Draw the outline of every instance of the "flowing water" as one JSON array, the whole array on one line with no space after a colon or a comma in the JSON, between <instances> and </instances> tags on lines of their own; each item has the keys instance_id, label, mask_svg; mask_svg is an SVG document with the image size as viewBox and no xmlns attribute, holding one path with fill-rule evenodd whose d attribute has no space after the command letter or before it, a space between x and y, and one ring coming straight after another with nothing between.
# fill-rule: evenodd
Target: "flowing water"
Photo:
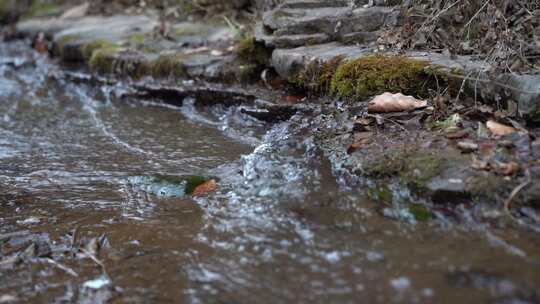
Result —
<instances>
[{"instance_id":1,"label":"flowing water","mask_svg":"<svg viewBox=\"0 0 540 304\"><path fill-rule=\"evenodd\" d=\"M540 239L537 234L513 228L495 229L466 219L457 224L442 218L428 222L414 223L393 220L380 216L377 204L366 198L363 189L345 184L338 169L325 158L310 135L313 121L301 113L287 122L269 125L249 119L236 107L221 106L201 107L186 99L181 107L166 106L150 100L130 100L117 97L125 89L121 84L94 86L73 83L50 75L61 72L59 68L15 43L0 46L0 237L0 302L97 302L259 303L538 303L540 283ZM202 198L180 197L157 197L137 189L128 181L131 176L152 176L156 174L178 175L199 174L219 177L218 193ZM47 254L27 254L29 244L48 249ZM16 263L9 262L20 250L27 253ZM102 249L90 252L97 241Z\"/></svg>"}]
</instances>

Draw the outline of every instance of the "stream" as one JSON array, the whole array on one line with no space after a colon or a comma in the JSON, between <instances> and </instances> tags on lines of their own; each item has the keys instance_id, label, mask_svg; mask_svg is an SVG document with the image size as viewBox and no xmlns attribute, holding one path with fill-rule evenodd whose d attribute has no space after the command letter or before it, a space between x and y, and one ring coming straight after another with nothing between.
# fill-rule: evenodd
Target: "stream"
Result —
<instances>
[{"instance_id":1,"label":"stream","mask_svg":"<svg viewBox=\"0 0 540 304\"><path fill-rule=\"evenodd\" d=\"M242 113L240 107L227 107L216 101L216 106L200 106L188 97L179 108L154 101L118 97L128 88L123 84L92 86L50 76L62 73L62 68L22 46L23 41L0 44L0 237L0 303L125 303L458 303L540 303L540 239L537 233L512 228L496 229L472 220L456 223L441 216L435 220L414 223L382 217L378 203L370 200L363 189L346 183L336 168L318 148L311 131L315 122L307 115L299 113L286 122L271 124L260 122ZM205 197L160 197L146 193L129 182L131 176L199 174L218 177L218 191ZM17 254L24 257L13 263L10 259Z\"/></svg>"}]
</instances>

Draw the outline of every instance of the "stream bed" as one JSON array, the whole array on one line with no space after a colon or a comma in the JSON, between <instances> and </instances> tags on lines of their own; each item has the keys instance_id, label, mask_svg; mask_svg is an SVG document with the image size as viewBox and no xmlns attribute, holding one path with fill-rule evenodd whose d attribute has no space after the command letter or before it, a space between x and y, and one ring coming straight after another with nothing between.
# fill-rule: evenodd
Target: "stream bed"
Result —
<instances>
[{"instance_id":1,"label":"stream bed","mask_svg":"<svg viewBox=\"0 0 540 304\"><path fill-rule=\"evenodd\" d=\"M217 100L215 106L199 106L187 98L181 107L166 106L151 100L128 100L118 97L126 89L123 84L94 86L74 83L52 75L63 69L29 51L21 52L21 43L0 44L0 302L48 303L164 302L197 303L540 303L540 239L537 233L512 228L496 229L472 221L457 224L442 217L433 221L413 223L389 219L381 215L378 204L368 199L364 189L347 185L317 146L310 131L314 127L309 116L299 113L286 122L271 124L260 122L242 113L240 107L225 107ZM218 177L219 191L204 197L164 197L148 194L129 182L132 176L154 176L159 174L177 176L197 174Z\"/></svg>"}]
</instances>

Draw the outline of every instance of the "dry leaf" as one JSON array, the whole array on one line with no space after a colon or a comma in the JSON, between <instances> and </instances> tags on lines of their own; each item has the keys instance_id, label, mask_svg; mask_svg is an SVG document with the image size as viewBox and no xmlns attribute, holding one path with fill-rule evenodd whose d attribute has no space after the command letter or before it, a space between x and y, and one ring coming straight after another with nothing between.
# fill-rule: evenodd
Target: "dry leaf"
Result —
<instances>
[{"instance_id":1,"label":"dry leaf","mask_svg":"<svg viewBox=\"0 0 540 304\"><path fill-rule=\"evenodd\" d=\"M60 19L71 19L84 17L87 13L90 6L91 5L87 2L80 5L71 8L66 11L61 15Z\"/></svg>"},{"instance_id":2,"label":"dry leaf","mask_svg":"<svg viewBox=\"0 0 540 304\"><path fill-rule=\"evenodd\" d=\"M388 93L384 93L384 94L376 96L369 102L368 107L368 112L373 113L384 113L395 112L408 111L420 108L427 107L427 101L423 100L419 100L411 96L407 96L400 93L394 94Z\"/></svg>"},{"instance_id":3,"label":"dry leaf","mask_svg":"<svg viewBox=\"0 0 540 304\"><path fill-rule=\"evenodd\" d=\"M200 185L195 188L192 194L192 196L197 197L201 197L209 194L213 192L217 189L217 185L216 180L212 179Z\"/></svg>"},{"instance_id":4,"label":"dry leaf","mask_svg":"<svg viewBox=\"0 0 540 304\"><path fill-rule=\"evenodd\" d=\"M486 123L487 128L488 128L491 132L494 136L499 137L507 135L516 132L516 131L517 130L512 127L501 124L491 120Z\"/></svg>"},{"instance_id":5,"label":"dry leaf","mask_svg":"<svg viewBox=\"0 0 540 304\"><path fill-rule=\"evenodd\" d=\"M288 95L286 98L287 102L292 103L296 103L302 101L302 99L305 97L301 96L293 95Z\"/></svg>"}]
</instances>

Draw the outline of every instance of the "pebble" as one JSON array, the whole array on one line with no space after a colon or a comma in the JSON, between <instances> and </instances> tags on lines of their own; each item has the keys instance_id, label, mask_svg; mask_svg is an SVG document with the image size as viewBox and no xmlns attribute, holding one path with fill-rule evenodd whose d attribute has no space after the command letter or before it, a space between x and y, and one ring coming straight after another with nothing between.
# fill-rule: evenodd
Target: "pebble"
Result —
<instances>
[{"instance_id":1,"label":"pebble","mask_svg":"<svg viewBox=\"0 0 540 304\"><path fill-rule=\"evenodd\" d=\"M403 277L405 276L394 279L393 279L390 281L390 285L395 289L399 291L403 291L409 288L411 284L410 279L406 277Z\"/></svg>"}]
</instances>

